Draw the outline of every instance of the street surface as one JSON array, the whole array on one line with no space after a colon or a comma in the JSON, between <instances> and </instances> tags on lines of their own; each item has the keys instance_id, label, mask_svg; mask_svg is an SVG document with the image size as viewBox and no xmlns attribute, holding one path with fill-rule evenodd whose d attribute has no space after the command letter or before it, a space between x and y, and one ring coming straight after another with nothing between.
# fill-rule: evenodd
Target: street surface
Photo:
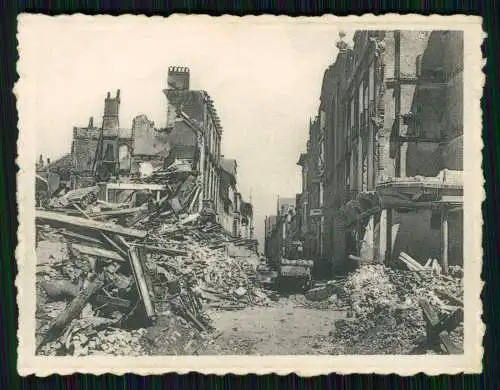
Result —
<instances>
[{"instance_id":1,"label":"street surface","mask_svg":"<svg viewBox=\"0 0 500 390\"><path fill-rule=\"evenodd\" d=\"M211 315L214 327L221 333L216 342L224 354L241 355L247 354L268 355L312 354L328 354L333 338L334 324L337 319L344 318L344 312L299 307L295 301L289 298L280 298L279 302L274 303L272 307L249 307L242 310L216 312Z\"/></svg>"}]
</instances>

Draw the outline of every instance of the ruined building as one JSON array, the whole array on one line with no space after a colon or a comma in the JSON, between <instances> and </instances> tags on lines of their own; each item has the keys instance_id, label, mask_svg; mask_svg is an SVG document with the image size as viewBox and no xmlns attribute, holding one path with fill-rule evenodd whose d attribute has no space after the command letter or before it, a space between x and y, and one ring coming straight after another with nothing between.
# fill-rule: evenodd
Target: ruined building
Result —
<instances>
[{"instance_id":1,"label":"ruined building","mask_svg":"<svg viewBox=\"0 0 500 390\"><path fill-rule=\"evenodd\" d=\"M176 165L191 172L192 186L199 185L201 195L193 206L199 210L206 206L213 209L219 220L228 233L236 237L253 238L253 212L252 205L242 201L241 195L236 188L236 169L221 165L221 147L222 127L212 100L206 91L190 90L190 70L184 67L168 67L167 86L163 91L166 98L165 106L166 122L165 127L158 127L144 114L137 115L129 128L120 127L120 109L121 97L119 89L114 97L108 92L104 102L104 113L101 126L96 125L92 116L86 127L74 127L71 153L51 164L51 174L63 175L60 180L72 188L92 186L98 183L105 184L109 190L103 190L106 195L111 187L114 193L126 187L128 192L136 188L145 188L143 184L134 185L131 181L136 182ZM39 162L40 184L45 186L47 166L42 167ZM165 186L148 184L158 196ZM223 179L224 186L220 187Z\"/></svg>"},{"instance_id":2,"label":"ruined building","mask_svg":"<svg viewBox=\"0 0 500 390\"><path fill-rule=\"evenodd\" d=\"M206 91L190 90L190 73L188 68L178 67L170 67L168 71L167 88L163 90L167 100L167 122L166 127L170 129L169 143L173 153L178 156L187 153L198 159L199 179L203 184L203 201L208 201L212 203L215 210L219 209L218 201L219 197L220 178L219 173L220 167L222 127L212 100Z\"/></svg>"},{"instance_id":3,"label":"ruined building","mask_svg":"<svg viewBox=\"0 0 500 390\"><path fill-rule=\"evenodd\" d=\"M267 259L275 266L279 263L281 258L289 258L291 253L292 242L297 239L299 235L298 216L296 211L297 199L293 198L278 197L277 202L276 215L272 216L266 216L265 221L265 239L264 252Z\"/></svg>"},{"instance_id":4,"label":"ruined building","mask_svg":"<svg viewBox=\"0 0 500 390\"><path fill-rule=\"evenodd\" d=\"M99 181L107 181L113 177L117 177L122 173L128 173L130 169L131 157L131 134L130 129L120 128L119 116L120 102L120 90L117 90L115 98L108 91L104 104L104 111L101 128L94 125L94 118L90 117L88 125L84 127L74 127L71 154L73 158L73 170L72 187L84 187L92 184L95 179Z\"/></svg>"},{"instance_id":5,"label":"ruined building","mask_svg":"<svg viewBox=\"0 0 500 390\"><path fill-rule=\"evenodd\" d=\"M240 234L240 220L238 200L237 183L236 179L237 175L237 163L235 159L224 158L221 158L220 180L219 195L220 199L219 202L221 205L219 212L219 221L226 231L230 232L235 238Z\"/></svg>"},{"instance_id":6,"label":"ruined building","mask_svg":"<svg viewBox=\"0 0 500 390\"><path fill-rule=\"evenodd\" d=\"M253 207L251 203L243 201L241 193L237 190L237 160L223 157L222 156L220 166L219 209L219 221L223 228L234 237L249 239L253 239L253 233L254 229L253 222Z\"/></svg>"},{"instance_id":7,"label":"ruined building","mask_svg":"<svg viewBox=\"0 0 500 390\"><path fill-rule=\"evenodd\" d=\"M463 185L461 172L463 168L463 81L463 33L456 31L360 31L355 33L352 47L341 39L337 44L339 53L334 63L325 71L318 113L318 135L310 134L307 151L298 161L303 170L303 191L300 197L303 221L315 217L319 228L311 230L318 240L316 259L326 269L342 268L350 264L346 257L350 254L378 261L392 262L402 250L424 263L430 258L440 259L445 269L448 264L461 264L463 244ZM311 199L317 201L318 209L312 210ZM311 227L307 222L302 231L310 231ZM310 179L312 169L314 179Z\"/></svg>"}]
</instances>

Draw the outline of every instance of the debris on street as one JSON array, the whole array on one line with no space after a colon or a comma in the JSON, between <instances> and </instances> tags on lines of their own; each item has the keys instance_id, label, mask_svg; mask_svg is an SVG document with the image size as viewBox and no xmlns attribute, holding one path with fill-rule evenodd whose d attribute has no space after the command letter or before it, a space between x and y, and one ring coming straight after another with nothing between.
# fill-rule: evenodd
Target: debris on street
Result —
<instances>
[{"instance_id":1,"label":"debris on street","mask_svg":"<svg viewBox=\"0 0 500 390\"><path fill-rule=\"evenodd\" d=\"M463 344L463 333L459 336L463 319L460 315L462 308L459 303L462 295L462 280L433 274L431 267L419 273L415 271L394 269L379 265L364 265L348 276L340 297L347 306L347 318L337 321L335 325L335 350L331 353L370 354L405 354L422 352L451 353L446 348L442 349L438 340L429 335L426 310L432 310L438 324L442 326L441 330L450 330L454 335L454 344L459 351ZM455 317L450 322L450 315Z\"/></svg>"},{"instance_id":2,"label":"debris on street","mask_svg":"<svg viewBox=\"0 0 500 390\"><path fill-rule=\"evenodd\" d=\"M143 204L137 204L137 196L133 202L110 205L91 195L96 193L96 187L69 192L52 200L50 208L36 210L37 236L37 353L49 355L72 354L77 356L101 354L126 355L140 355L145 353L180 354L195 353L206 348L214 334L208 312L215 310L236 310L251 306L267 305L271 302L264 290L259 287L256 269L259 264L259 258L248 240L230 237L219 225L203 219L192 207L196 186L186 197L176 190L151 205L148 197L142 198ZM182 189L189 178L181 177L178 187ZM240 257L230 256L231 250L238 250ZM153 180L158 176L153 174L149 180Z\"/></svg>"}]
</instances>

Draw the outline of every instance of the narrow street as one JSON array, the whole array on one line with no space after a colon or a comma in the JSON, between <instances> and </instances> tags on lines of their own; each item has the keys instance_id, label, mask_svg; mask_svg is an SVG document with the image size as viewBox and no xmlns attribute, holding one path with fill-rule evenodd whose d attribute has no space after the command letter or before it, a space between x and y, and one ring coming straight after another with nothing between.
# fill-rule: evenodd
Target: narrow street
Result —
<instances>
[{"instance_id":1,"label":"narrow street","mask_svg":"<svg viewBox=\"0 0 500 390\"><path fill-rule=\"evenodd\" d=\"M223 311L214 313L212 317L214 327L222 333L217 342L224 354L243 355L253 354L264 355L326 354L331 343L335 321L345 316L343 312L300 307L292 298L282 298L271 307L249 307L239 311Z\"/></svg>"},{"instance_id":2,"label":"narrow street","mask_svg":"<svg viewBox=\"0 0 500 390\"><path fill-rule=\"evenodd\" d=\"M212 77L197 69L192 86L189 66L167 66L163 124L158 125L145 114L136 114L127 128L120 119L120 104L135 92L106 92L101 126L96 126L91 115L86 126L74 126L70 151L55 161L40 154L36 166L36 293L36 354L45 356L314 355L355 355L464 354L463 126L461 116L462 100L463 38L458 32L432 31L361 31L354 34L352 45L340 31L335 62L325 69L316 112L275 139L253 138L270 149L241 155L234 149L223 150L223 123L205 86ZM444 90L428 96L431 81ZM281 142L286 135L294 146L288 151ZM165 80L155 80L158 91ZM225 104L225 116L233 106ZM248 122L241 129L253 128Z\"/></svg>"}]
</instances>

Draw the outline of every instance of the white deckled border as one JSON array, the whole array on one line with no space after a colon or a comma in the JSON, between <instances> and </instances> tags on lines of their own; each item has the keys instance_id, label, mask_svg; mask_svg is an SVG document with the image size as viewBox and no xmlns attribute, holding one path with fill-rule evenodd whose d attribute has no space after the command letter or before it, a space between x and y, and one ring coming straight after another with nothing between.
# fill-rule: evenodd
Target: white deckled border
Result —
<instances>
[{"instance_id":1,"label":"white deckled border","mask_svg":"<svg viewBox=\"0 0 500 390\"><path fill-rule=\"evenodd\" d=\"M482 30L480 17L460 15L448 16L434 15L430 16L389 14L382 16L371 15L340 17L325 15L321 17L253 16L238 17L226 15L220 17L173 15L168 18L125 15L117 17L105 16L64 15L55 17L21 14L18 19L19 62L17 68L20 78L15 87L19 117L18 164L20 168L18 175L17 197L19 217L18 244L16 251L19 273L17 277L19 316L18 339L18 370L21 375L35 374L39 376L54 374L90 373L95 374L114 373L159 374L171 372L185 373L194 371L207 374L257 374L276 373L282 375L290 373L306 376L333 373L367 373L411 375L421 372L431 375L481 372L482 366L484 325L482 321L482 303L480 297L483 283L480 276L482 261L482 223L481 204L484 198L482 164L482 121L480 101L485 80L482 69L485 63L480 48L485 35ZM465 179L464 202L464 270L465 279L464 300L465 354L440 356L434 355L409 356L405 355L355 356L232 356L92 357L57 357L35 356L35 255L34 194L36 143L35 91L26 89L26 82L37 63L28 63L23 57L23 48L35 44L30 39L30 28L40 23L57 23L61 25L77 23L105 26L118 25L133 29L148 23L183 23L194 20L199 23L226 23L229 30L233 23L270 24L281 27L291 23L336 23L342 30L375 29L464 30L464 175Z\"/></svg>"}]
</instances>

